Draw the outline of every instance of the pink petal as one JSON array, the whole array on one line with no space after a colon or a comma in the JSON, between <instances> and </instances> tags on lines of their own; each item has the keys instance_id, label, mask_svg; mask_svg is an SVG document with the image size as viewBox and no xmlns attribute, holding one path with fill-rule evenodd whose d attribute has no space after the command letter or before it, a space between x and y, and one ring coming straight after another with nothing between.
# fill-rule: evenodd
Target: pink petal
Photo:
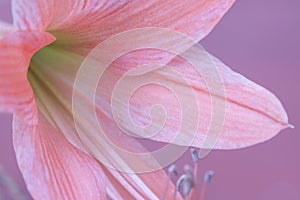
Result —
<instances>
[{"instance_id":1,"label":"pink petal","mask_svg":"<svg viewBox=\"0 0 300 200\"><path fill-rule=\"evenodd\" d=\"M12 25L5 22L0 21L0 40L7 34L13 30L13 26Z\"/></svg>"},{"instance_id":2,"label":"pink petal","mask_svg":"<svg viewBox=\"0 0 300 200\"><path fill-rule=\"evenodd\" d=\"M14 142L18 163L23 174L29 190L35 199L57 199L68 198L73 199L77 198L100 199L105 199L105 189L103 174L100 166L95 161L67 142L64 137L60 134L45 120L42 115L38 121L36 107L31 87L27 79L27 72L31 56L40 48L50 43L55 39L49 33L23 32L14 32L4 37L0 42L0 46L1 50L0 55L1 59L0 72L1 77L0 82L0 104L1 111L14 111Z\"/></svg>"},{"instance_id":3,"label":"pink petal","mask_svg":"<svg viewBox=\"0 0 300 200\"><path fill-rule=\"evenodd\" d=\"M81 134L81 139L86 147L96 159L108 166L107 170L113 178L109 180L116 180L113 183L117 189L119 184L123 185L125 191L126 191L136 199L158 199L162 197L165 182L167 178L165 173L162 169L161 163L155 160L155 157L135 139L121 132L111 119L107 118L103 112L97 109L101 123L105 133L102 137L101 133L93 131L83 131L84 126L93 120L93 117L90 113L89 116L85 115L81 112L82 116L78 124ZM171 199L175 187L171 182L167 191L167 195L166 199ZM92 126L92 130L98 130L97 128ZM117 170L123 170L126 172L121 172ZM178 196L178 200L182 198ZM88 125L93 125L93 122Z\"/></svg>"},{"instance_id":4,"label":"pink petal","mask_svg":"<svg viewBox=\"0 0 300 200\"><path fill-rule=\"evenodd\" d=\"M61 133L65 135L72 144L84 151L87 149L96 158L106 156L111 163L120 163L125 162L132 171L148 165L160 167L158 163L152 158L137 157L134 161L126 156L119 155L109 148L105 148L105 142L104 138L99 137L95 140L96 144L89 145L81 140L84 135L89 141L100 135L96 131L96 127L90 123L93 113L85 111L94 103L89 99L85 99L84 93L81 94L82 100L80 104L82 109L81 115L80 126L83 136L78 137L74 122L72 115L72 100L73 84L76 73L78 69L78 64L81 58L71 53L57 49L48 55L43 50L38 53L33 61L38 66L30 68L29 73L29 78L35 91L35 95L39 108L45 116ZM159 199L163 193L163 185L166 179L166 175L163 170L144 174L133 174L120 171L102 165L104 173L108 178L108 194L117 197L123 197L123 199ZM108 134L113 141L118 142L118 146L125 149L130 148L130 151L147 152L145 148L134 139L125 135L122 138L121 133L110 118L107 118L99 109L99 113L107 126ZM167 194L170 199L174 188L171 183ZM61 63L63 63L67 67L63 67Z\"/></svg>"},{"instance_id":5,"label":"pink petal","mask_svg":"<svg viewBox=\"0 0 300 200\"><path fill-rule=\"evenodd\" d=\"M56 0L49 1L47 0L34 0L30 1L24 0L13 0L13 7L14 23L19 29L42 30L48 30L56 36L64 38L60 42L64 44L68 43L74 45L74 40L81 44L81 49L85 46L94 46L105 39L120 32L136 28L153 27L160 27L173 29L186 34L192 37L197 41L203 38L214 26L221 18L234 2L234 0L196 0L178 1L170 0L162 1L154 0L150 1L144 0L108 1L88 0L90 1L76 0L67 0L63 2Z\"/></svg>"},{"instance_id":6,"label":"pink petal","mask_svg":"<svg viewBox=\"0 0 300 200\"><path fill-rule=\"evenodd\" d=\"M128 37L124 40L123 35L114 37L100 44L97 49L93 51L78 73L77 83L82 82L75 88L82 90L86 98L96 98L96 106L104 115L117 123L122 130L130 134L165 142L169 142L186 146L192 145L203 148L221 148L225 149L246 147L269 139L288 126L286 113L278 99L264 88L233 72L221 62L207 54L203 49L199 53L197 45L185 52L180 56L188 60L181 60L179 56L167 64L174 70L157 65L166 63L165 57L160 60L152 54L153 50L141 50L146 56L140 57L141 51L136 51L124 54L127 48L132 49L139 49L139 43L146 42L147 47L155 48L158 43L164 50L166 39L156 40L153 34L154 42L147 38L148 34L141 34L134 37ZM189 63L191 59L194 63L200 60L201 68L200 72ZM164 110L155 108L152 113L152 106L157 105L163 105ZM111 63L103 75L98 73L107 65ZM172 41L169 49L176 49L176 42ZM223 107L217 108L215 102L223 102ZM98 84L96 96L94 89L93 83ZM117 46L115 41L123 41ZM149 69L143 65L151 64ZM207 80L210 84L208 89ZM211 85L218 88L211 88ZM167 118L163 118L166 113ZM213 110L215 106L217 111Z\"/></svg>"},{"instance_id":7,"label":"pink petal","mask_svg":"<svg viewBox=\"0 0 300 200\"><path fill-rule=\"evenodd\" d=\"M33 122L24 120L29 115L36 114L34 99L27 103L25 107L15 110L15 146L21 170L25 177L26 182L32 195L37 199L44 198L48 198L52 199L52 195L67 195L63 192L68 192L68 188L57 188L53 191L51 186L58 184L57 180L45 179L48 177L43 177L43 171L50 170L51 165L42 159L50 155L44 155L43 152L38 151L42 144L46 144L45 148L54 156L53 154L59 152L66 152L66 154L74 154L74 162L80 159L76 154L79 150L73 147L61 137L57 131L42 117L39 119L39 125L36 125L37 121ZM51 74L47 74L46 78L41 77L41 73L34 71L33 65L29 70L29 79L36 93L35 97L40 104L45 103L44 107L40 105L39 106L45 113L54 126L64 131L62 133L69 136L73 134L76 139L76 130L72 130L73 126L71 116L67 109L66 111L63 104L56 107L57 103L62 103L56 99L61 97L58 92L50 91L54 88L46 88L49 86L47 78L54 78ZM129 197L158 197L162 192L162 187L156 187L154 180L158 182L157 185L162 184L161 180L165 180L166 176L162 170L152 174L135 176L113 170L109 170L104 173L111 177L109 181L115 183L109 187L114 191L118 191L122 197L127 193ZM67 85L59 84L69 79L72 74L68 69L55 76L59 81L56 83L61 85L57 90L62 89L61 94L67 94L72 88ZM92 191L89 193L97 195L97 188L90 187ZM59 160L70 157L63 154L63 158L49 158L52 160ZM71 171L68 175L72 180L71 169L72 166L67 166L67 171ZM37 154L32 160L25 152L30 152L30 156ZM45 61L46 69L51 71L51 67ZM41 168L42 172L35 172L42 166L46 166L46 169ZM52 138L44 131L51 131ZM171 195L172 188L170 185L170 192L167 194ZM42 71L44 66L42 65L39 69ZM66 103L67 107L72 103ZM32 63L36 62L34 57ZM80 173L76 178L81 177ZM4 92L4 97L8 96ZM77 147L82 147L79 143ZM135 184L140 181L140 185ZM68 54L62 54L63 57ZM43 178L41 180L35 177ZM30 166L26 165L31 162ZM39 184L43 185L42 189ZM68 73L63 75L63 72ZM66 97L65 101L69 100ZM55 139L56 143L52 142ZM73 68L69 68L71 71ZM83 161L79 163L85 163ZM32 165L35 165L32 169ZM95 174L100 177L99 174ZM72 187L78 187L76 185ZM144 161L139 162L144 163ZM101 171L96 172L100 173Z\"/></svg>"},{"instance_id":8,"label":"pink petal","mask_svg":"<svg viewBox=\"0 0 300 200\"><path fill-rule=\"evenodd\" d=\"M30 86L27 80L27 72L29 65L30 60L32 55L39 49L44 46L50 43L54 40L53 36L47 33L31 32L12 32L5 36L0 42L0 107L0 111L9 112L15 111L16 109L21 108L26 112L26 105L33 101L33 94Z\"/></svg>"},{"instance_id":9,"label":"pink petal","mask_svg":"<svg viewBox=\"0 0 300 200\"><path fill-rule=\"evenodd\" d=\"M18 163L28 188L34 199L106 199L106 186L104 173L98 163L92 158L71 145L64 137L61 133L59 133L40 113L39 118L39 125L32 125L25 123L18 115L14 115L13 127L14 143Z\"/></svg>"},{"instance_id":10,"label":"pink petal","mask_svg":"<svg viewBox=\"0 0 300 200\"><path fill-rule=\"evenodd\" d=\"M133 73L127 77L126 81L120 82L120 78L124 78L124 71L132 69L123 67L122 72L116 67L121 64L116 62L109 73L98 83L106 86L98 90L97 100L99 108L117 122L120 127L127 132L152 139L157 141L168 142L186 146L190 145L203 148L231 149L245 147L265 141L273 137L281 130L288 127L288 119L285 111L279 100L269 91L247 79L241 75L234 72L217 59L211 56L216 66L217 74L210 74L210 69L206 72L209 75L204 75L197 71L195 67L178 57L171 61L168 65L170 68L164 67L152 70L146 73L137 75ZM218 81L217 76L220 76L220 83L224 86L226 102L223 101L219 91L211 90L213 88L208 88L208 81L214 84ZM212 113L213 108L211 95L218 101L224 102L224 107L220 107L216 113ZM206 143L211 137L208 133L217 135L218 140L213 141L213 145L207 147ZM210 124L214 116L221 116L218 126ZM165 110L152 110L154 105L161 105ZM111 113L111 109L115 109L114 118ZM132 92L132 85L136 87L136 91ZM208 66L207 69L215 68L213 66ZM145 85L144 81L148 82L151 84ZM127 96L130 96L130 101L127 101ZM158 82L160 85L154 84ZM202 55L195 55L199 57Z\"/></svg>"},{"instance_id":11,"label":"pink petal","mask_svg":"<svg viewBox=\"0 0 300 200\"><path fill-rule=\"evenodd\" d=\"M248 146L265 141L273 137L282 130L289 127L287 114L279 99L269 91L261 86L247 79L243 76L233 71L218 59L212 56L219 70L221 76L223 80L226 93L227 106L225 122L221 137L217 144L217 148L238 148Z\"/></svg>"}]
</instances>

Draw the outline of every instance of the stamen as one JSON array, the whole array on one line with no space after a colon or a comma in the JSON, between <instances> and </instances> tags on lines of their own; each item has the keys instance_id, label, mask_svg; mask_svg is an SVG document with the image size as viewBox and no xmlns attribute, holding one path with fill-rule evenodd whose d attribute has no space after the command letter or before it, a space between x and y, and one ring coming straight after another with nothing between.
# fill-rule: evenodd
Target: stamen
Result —
<instances>
[{"instance_id":1,"label":"stamen","mask_svg":"<svg viewBox=\"0 0 300 200\"><path fill-rule=\"evenodd\" d=\"M165 186L163 192L161 200L163 200L167 197L166 196L168 189L169 184L171 180L171 174L172 176L172 173L175 178L178 174L177 169L176 171L176 167L175 165L171 165L168 169L168 173ZM174 189L175 191L176 194L176 189Z\"/></svg>"},{"instance_id":2,"label":"stamen","mask_svg":"<svg viewBox=\"0 0 300 200\"><path fill-rule=\"evenodd\" d=\"M197 153L196 149L191 149L191 153L192 157L194 163L198 163L199 158Z\"/></svg>"},{"instance_id":3,"label":"stamen","mask_svg":"<svg viewBox=\"0 0 300 200\"><path fill-rule=\"evenodd\" d=\"M189 165L185 165L184 168L185 174L182 175L177 182L177 191L180 191L182 188L182 192L184 199L190 199L191 197L191 193L194 188L195 185L194 178L195 180L193 170Z\"/></svg>"},{"instance_id":4,"label":"stamen","mask_svg":"<svg viewBox=\"0 0 300 200\"><path fill-rule=\"evenodd\" d=\"M173 197L172 200L175 200L176 199L177 191L178 193L181 189L183 183L186 178L186 175L184 174L180 176L176 183L176 188L173 193Z\"/></svg>"},{"instance_id":5,"label":"stamen","mask_svg":"<svg viewBox=\"0 0 300 200\"><path fill-rule=\"evenodd\" d=\"M184 168L184 170L186 174L187 175L191 177L194 177L194 173L192 167L188 166L190 165L185 165Z\"/></svg>"},{"instance_id":6,"label":"stamen","mask_svg":"<svg viewBox=\"0 0 300 200\"><path fill-rule=\"evenodd\" d=\"M174 178L175 177L179 174L178 173L176 169L176 166L175 165L171 165L168 169L168 172L172 174L173 174Z\"/></svg>"},{"instance_id":7,"label":"stamen","mask_svg":"<svg viewBox=\"0 0 300 200\"><path fill-rule=\"evenodd\" d=\"M191 149L191 153L194 164L194 177L197 177L198 165L199 158L198 155L197 151L195 149Z\"/></svg>"},{"instance_id":8,"label":"stamen","mask_svg":"<svg viewBox=\"0 0 300 200\"><path fill-rule=\"evenodd\" d=\"M200 200L204 200L205 199L206 189L207 191L207 186L211 181L214 174L214 171L210 171L212 170L208 171L205 173L203 186L202 189L201 196Z\"/></svg>"},{"instance_id":9,"label":"stamen","mask_svg":"<svg viewBox=\"0 0 300 200\"><path fill-rule=\"evenodd\" d=\"M183 196L184 198L188 197L191 191L194 186L194 184L193 179L189 176L187 176L183 183L184 183L183 186L183 191L182 189Z\"/></svg>"},{"instance_id":10,"label":"stamen","mask_svg":"<svg viewBox=\"0 0 300 200\"><path fill-rule=\"evenodd\" d=\"M193 171L194 177L194 182L195 186L194 187L195 189L191 191L190 199L192 199L193 194L195 197L195 199L198 199L198 195L197 182L197 176L198 166L199 158L198 153L196 149L191 149L191 153L194 164L194 173Z\"/></svg>"},{"instance_id":11,"label":"stamen","mask_svg":"<svg viewBox=\"0 0 300 200\"><path fill-rule=\"evenodd\" d=\"M210 183L214 174L214 171L211 170L206 172L204 180L205 180L205 183Z\"/></svg>"},{"instance_id":12,"label":"stamen","mask_svg":"<svg viewBox=\"0 0 300 200\"><path fill-rule=\"evenodd\" d=\"M177 194L181 193L184 200L198 200L198 191L196 182L197 180L197 172L199 159L198 155L197 150L193 149L191 149L191 154L194 165L194 169L189 165L185 165L184 168L184 174L180 176L176 183L176 189L174 190L172 200L176 200ZM204 200L207 186L211 181L214 174L214 172L210 170L206 172L204 176L204 180L200 198L200 200ZM177 176L178 174L175 165L173 165L169 167L168 172L168 183L167 181L165 192L166 192L170 179L171 175ZM166 196L164 192L164 195L162 199L164 200L165 196Z\"/></svg>"},{"instance_id":13,"label":"stamen","mask_svg":"<svg viewBox=\"0 0 300 200\"><path fill-rule=\"evenodd\" d=\"M177 192L178 191L177 188L176 186L176 188L173 192L173 195L172 200L176 200Z\"/></svg>"},{"instance_id":14,"label":"stamen","mask_svg":"<svg viewBox=\"0 0 300 200\"><path fill-rule=\"evenodd\" d=\"M181 176L180 177L177 182L176 185L177 192L178 190L179 192L181 188L183 183L186 178L186 176L188 175L184 174Z\"/></svg>"}]
</instances>

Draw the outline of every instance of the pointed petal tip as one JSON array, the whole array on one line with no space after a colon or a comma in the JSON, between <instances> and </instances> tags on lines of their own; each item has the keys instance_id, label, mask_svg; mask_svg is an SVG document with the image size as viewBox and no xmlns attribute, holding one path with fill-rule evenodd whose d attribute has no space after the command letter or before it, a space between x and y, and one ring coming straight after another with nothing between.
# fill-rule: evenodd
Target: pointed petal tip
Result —
<instances>
[{"instance_id":1,"label":"pointed petal tip","mask_svg":"<svg viewBox=\"0 0 300 200\"><path fill-rule=\"evenodd\" d=\"M291 124L288 124L287 127L291 129L295 129L295 126Z\"/></svg>"}]
</instances>

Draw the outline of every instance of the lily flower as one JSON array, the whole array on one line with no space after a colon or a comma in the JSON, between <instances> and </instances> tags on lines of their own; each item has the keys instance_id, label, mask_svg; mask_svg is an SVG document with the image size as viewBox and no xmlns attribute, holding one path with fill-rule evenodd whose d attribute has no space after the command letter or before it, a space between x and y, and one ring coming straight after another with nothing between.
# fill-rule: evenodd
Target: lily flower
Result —
<instances>
[{"instance_id":1,"label":"lily flower","mask_svg":"<svg viewBox=\"0 0 300 200\"><path fill-rule=\"evenodd\" d=\"M36 199L159 199L163 193L165 199L173 198L174 185L170 183L166 190L163 184L168 177L163 170L147 173L127 173L108 167L99 161L101 156L113 163L121 163L134 171L141 166L160 165L155 159L140 156L132 163L105 147L101 137L89 122L90 113L85 112L86 107L93 100L85 99L84 91L73 91L82 94L81 107L82 114L80 128L86 138L100 142L95 145L84 142L77 132L72 113L72 103L73 87L78 69L87 54L100 43L113 35L136 28L155 27L170 29L184 34L198 41L205 37L233 4L234 0L188 0L184 1L132 0L117 1L105 0L12 0L13 14L13 25L0 22L0 112L13 112L13 139L18 164L30 193ZM229 149L246 147L269 139L288 126L287 116L279 100L270 92L231 70L216 58L212 57L221 76L226 93L226 115L221 133L214 148ZM177 58L171 58L155 51L148 57L143 54L124 56L112 65L116 73L129 69L131 64L152 61L164 62L164 59L180 73L185 75L196 92L196 97L207 109L199 119L197 134L191 146L202 147L204 138L210 120L209 111L210 107L209 94L201 77L191 69L188 64ZM107 111L110 107L107 93L99 93L95 101L97 113L108 135L118 146L134 152L147 152L146 148L135 138L122 135L122 131L114 124L112 113ZM139 100L133 101L130 108L134 110L132 117L136 122L143 125L148 124L144 108L149 108L156 100L168 105L167 110L178 114L175 100L167 93L155 87L150 87L148 91L139 93ZM177 124L176 120L171 120L165 130L149 139L170 143L176 132ZM167 77L170 75L157 70L155 76ZM174 143L178 145L186 145L184 135L182 139ZM113 91L113 85L107 84L106 92ZM177 81L170 78L166 81ZM182 198L177 194L177 200ZM180 83L175 83L180 87Z\"/></svg>"}]
</instances>

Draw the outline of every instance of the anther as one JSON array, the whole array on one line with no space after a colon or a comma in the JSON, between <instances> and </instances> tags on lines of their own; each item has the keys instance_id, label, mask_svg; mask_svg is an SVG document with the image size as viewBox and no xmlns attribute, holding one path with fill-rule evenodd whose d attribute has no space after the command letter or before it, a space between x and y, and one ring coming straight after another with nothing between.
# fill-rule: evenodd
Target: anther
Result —
<instances>
[{"instance_id":1,"label":"anther","mask_svg":"<svg viewBox=\"0 0 300 200\"><path fill-rule=\"evenodd\" d=\"M189 195L191 191L194 186L194 182L192 177L191 176L187 174L183 174L178 180L176 185L177 191L180 191L182 188L182 193L184 198L188 196Z\"/></svg>"},{"instance_id":2,"label":"anther","mask_svg":"<svg viewBox=\"0 0 300 200\"><path fill-rule=\"evenodd\" d=\"M195 177L194 176L193 168L189 165L185 165L184 168L185 174L191 177Z\"/></svg>"},{"instance_id":3,"label":"anther","mask_svg":"<svg viewBox=\"0 0 300 200\"><path fill-rule=\"evenodd\" d=\"M163 192L161 199L162 200L164 200L166 196L168 189L169 183L171 179L171 175L176 176L178 175L178 173L176 169L176 166L175 165L171 165L168 169L168 173L167 178ZM175 191L176 193L176 188Z\"/></svg>"},{"instance_id":4,"label":"anther","mask_svg":"<svg viewBox=\"0 0 300 200\"><path fill-rule=\"evenodd\" d=\"M171 175L172 173L175 178L178 174L177 169L176 171L176 166L175 165L171 165L168 169L168 171Z\"/></svg>"},{"instance_id":5,"label":"anther","mask_svg":"<svg viewBox=\"0 0 300 200\"><path fill-rule=\"evenodd\" d=\"M214 174L214 171L210 171L212 170L208 171L205 173L204 179L205 183L210 183Z\"/></svg>"},{"instance_id":6,"label":"anther","mask_svg":"<svg viewBox=\"0 0 300 200\"><path fill-rule=\"evenodd\" d=\"M198 195L197 182L197 178L198 166L199 158L198 153L196 149L191 149L192 161L193 159L194 165L193 175L194 177L194 182L195 186L194 187L194 191L193 189L190 195L192 199L192 196L194 196L194 199L198 199Z\"/></svg>"},{"instance_id":7,"label":"anther","mask_svg":"<svg viewBox=\"0 0 300 200\"><path fill-rule=\"evenodd\" d=\"M206 189L207 191L207 186L211 181L214 174L214 172L210 170L211 171L207 171L205 174L204 179L204 183L202 189L201 196L200 200L204 200L205 199Z\"/></svg>"},{"instance_id":8,"label":"anther","mask_svg":"<svg viewBox=\"0 0 300 200\"><path fill-rule=\"evenodd\" d=\"M182 174L184 175L180 176L176 184L176 190L179 191L180 191L181 188L183 183L187 176L186 174Z\"/></svg>"},{"instance_id":9,"label":"anther","mask_svg":"<svg viewBox=\"0 0 300 200\"><path fill-rule=\"evenodd\" d=\"M191 149L191 153L192 157L194 163L198 163L199 159L196 149Z\"/></svg>"},{"instance_id":10,"label":"anther","mask_svg":"<svg viewBox=\"0 0 300 200\"><path fill-rule=\"evenodd\" d=\"M190 195L192 195L192 191L195 186L195 180L193 168L188 165L185 165L184 168L185 174L180 177L177 183L177 189L179 192L182 188L182 193L185 198L189 196Z\"/></svg>"},{"instance_id":11,"label":"anther","mask_svg":"<svg viewBox=\"0 0 300 200\"><path fill-rule=\"evenodd\" d=\"M187 197L190 193L193 187L194 187L194 183L192 178L188 176L187 176L183 183L182 189L183 197Z\"/></svg>"}]
</instances>

